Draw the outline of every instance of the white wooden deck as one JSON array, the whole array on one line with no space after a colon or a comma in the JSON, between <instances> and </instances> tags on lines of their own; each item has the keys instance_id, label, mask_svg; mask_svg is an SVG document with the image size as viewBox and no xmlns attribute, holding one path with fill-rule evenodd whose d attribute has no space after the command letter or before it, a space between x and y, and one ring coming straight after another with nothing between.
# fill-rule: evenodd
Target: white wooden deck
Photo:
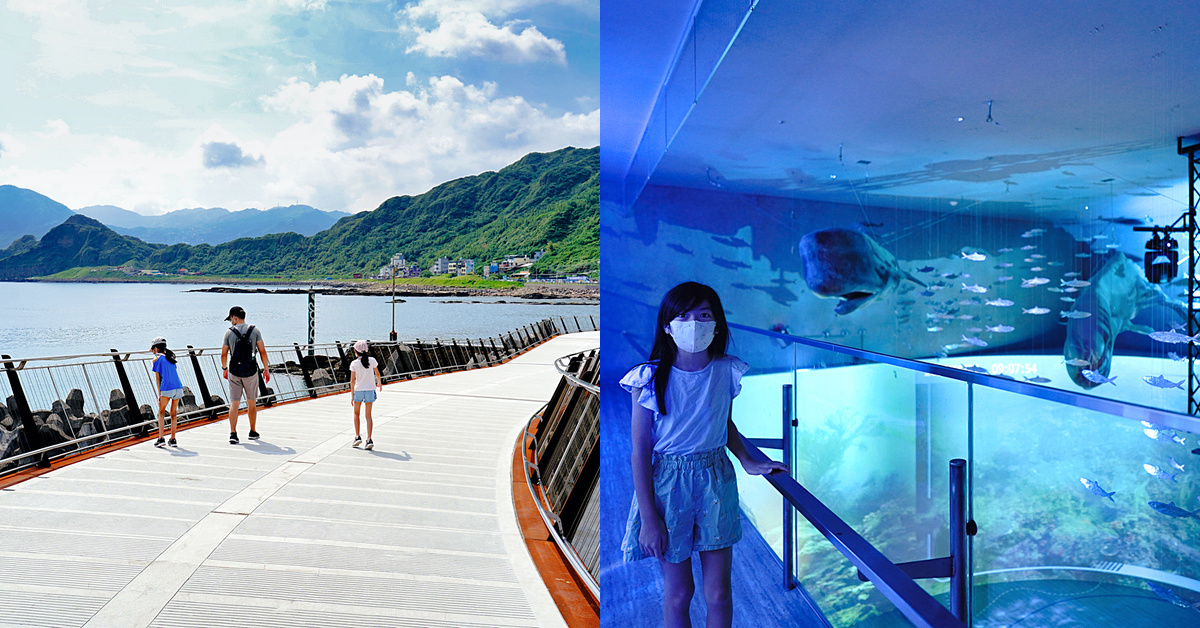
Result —
<instances>
[{"instance_id":1,"label":"white wooden deck","mask_svg":"<svg viewBox=\"0 0 1200 628\"><path fill-rule=\"evenodd\" d=\"M227 421L180 432L178 449L158 449L146 442L58 469L0 492L0 587L5 590L0 626L76 627L393 626L456 627L565 625L535 568L517 528L512 503L510 475L513 446L522 425L551 395L560 377L552 365L559 356L600 346L598 331L558 337L501 366L386 385L375 406L375 450L354 449L349 393L259 411L259 442L247 440L248 419L239 418L241 445L229 445Z\"/></svg>"}]
</instances>

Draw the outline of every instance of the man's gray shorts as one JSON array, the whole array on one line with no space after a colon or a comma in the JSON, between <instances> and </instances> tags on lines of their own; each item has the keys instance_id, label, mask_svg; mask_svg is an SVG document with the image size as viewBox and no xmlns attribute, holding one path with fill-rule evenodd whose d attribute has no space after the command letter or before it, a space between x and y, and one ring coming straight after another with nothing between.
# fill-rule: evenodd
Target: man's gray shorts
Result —
<instances>
[{"instance_id":1,"label":"man's gray shorts","mask_svg":"<svg viewBox=\"0 0 1200 628\"><path fill-rule=\"evenodd\" d=\"M255 373L254 375L245 377L239 377L232 374L228 374L228 379L231 410L237 408L244 394L248 406L253 406L257 396L259 374Z\"/></svg>"}]
</instances>

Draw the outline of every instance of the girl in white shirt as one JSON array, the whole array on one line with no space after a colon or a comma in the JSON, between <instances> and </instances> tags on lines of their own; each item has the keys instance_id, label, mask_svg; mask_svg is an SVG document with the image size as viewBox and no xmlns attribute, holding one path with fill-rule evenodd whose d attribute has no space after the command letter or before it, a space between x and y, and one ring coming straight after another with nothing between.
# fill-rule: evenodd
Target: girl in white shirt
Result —
<instances>
[{"instance_id":1,"label":"girl in white shirt","mask_svg":"<svg viewBox=\"0 0 1200 628\"><path fill-rule=\"evenodd\" d=\"M691 565L693 551L700 555L708 627L732 625L731 577L732 545L741 538L740 517L736 478L725 448L736 456L747 473L759 475L788 470L784 463L752 458L731 418L731 402L741 391L740 378L750 367L738 358L726 354L729 332L719 297L712 288L692 281L674 287L662 298L649 361L628 372L619 383L632 393L632 473L635 491L622 548L627 562L651 556L659 559L664 579L664 624L668 627L690 627L689 606L695 591Z\"/></svg>"},{"instance_id":2,"label":"girl in white shirt","mask_svg":"<svg viewBox=\"0 0 1200 628\"><path fill-rule=\"evenodd\" d=\"M352 391L352 398L354 426L356 436L351 446L356 447L363 443L360 431L360 405L366 404L366 420L368 436L365 445L365 449L370 450L374 446L372 438L373 425L372 418L372 406L377 397L377 393L382 391L381 377L378 370L378 364L376 359L368 356L368 344L364 339L354 343L354 349L359 357L350 364L350 386Z\"/></svg>"}]
</instances>

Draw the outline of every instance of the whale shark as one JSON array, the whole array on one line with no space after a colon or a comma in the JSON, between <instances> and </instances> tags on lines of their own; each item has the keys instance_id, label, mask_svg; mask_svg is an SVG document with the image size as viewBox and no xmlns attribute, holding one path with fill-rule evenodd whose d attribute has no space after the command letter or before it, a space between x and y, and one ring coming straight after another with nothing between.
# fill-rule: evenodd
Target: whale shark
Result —
<instances>
[{"instance_id":1,"label":"whale shark","mask_svg":"<svg viewBox=\"0 0 1200 628\"><path fill-rule=\"evenodd\" d=\"M1143 309L1156 304L1168 307L1186 321L1187 312L1183 305L1168 298L1159 286L1148 283L1140 269L1126 255L1114 251L1091 280L1091 285L1082 290L1073 306L1067 325L1067 338L1063 349L1068 374L1076 384L1086 389L1094 388L1099 382L1084 375L1086 369L1107 377L1110 371L1112 355L1116 336L1125 330L1148 334L1154 331L1151 327L1136 325L1131 321Z\"/></svg>"},{"instance_id":2,"label":"whale shark","mask_svg":"<svg viewBox=\"0 0 1200 628\"><path fill-rule=\"evenodd\" d=\"M895 257L872 238L861 232L840 228L831 228L808 233L800 239L800 251L805 267L805 279L811 291L822 297L841 299L834 309L838 315L846 315L891 292L904 280L912 281L922 286L926 285L901 268Z\"/></svg>"}]
</instances>

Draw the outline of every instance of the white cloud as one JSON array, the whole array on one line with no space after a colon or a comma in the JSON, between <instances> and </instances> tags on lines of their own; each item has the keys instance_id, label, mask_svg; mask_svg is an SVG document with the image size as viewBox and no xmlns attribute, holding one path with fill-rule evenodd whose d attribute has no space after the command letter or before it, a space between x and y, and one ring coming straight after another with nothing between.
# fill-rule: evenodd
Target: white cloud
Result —
<instances>
[{"instance_id":1,"label":"white cloud","mask_svg":"<svg viewBox=\"0 0 1200 628\"><path fill-rule=\"evenodd\" d=\"M57 138L65 136L70 133L70 127L66 122L60 119L55 119L53 120L48 120L45 125L46 131L42 134L46 137L51 138Z\"/></svg>"},{"instance_id":2,"label":"white cloud","mask_svg":"<svg viewBox=\"0 0 1200 628\"><path fill-rule=\"evenodd\" d=\"M398 91L389 91L380 77L350 75L314 84L294 78L260 101L269 114L291 122L278 133L237 125L235 131L216 123L187 137L193 138L184 150L157 146L112 135L90 134L77 130L50 141L40 132L0 133L0 181L33 189L73 208L109 203L149 215L196 205L237 209L304 203L326 210L353 211L372 209L391 196L420 194L445 181L503 167L530 152L594 146L599 142L599 111L553 116L518 96L504 95L496 84L471 85L449 76L410 79Z\"/></svg>"},{"instance_id":3,"label":"white cloud","mask_svg":"<svg viewBox=\"0 0 1200 628\"><path fill-rule=\"evenodd\" d=\"M483 57L508 63L537 62L566 63L565 47L561 41L548 37L526 21L510 20L498 25L489 20L489 16L502 18L531 3L510 1L493 3L475 2L449 2L445 0L424 0L405 8L400 15L408 20L401 28L401 32L411 34L416 41L405 50L433 57L455 57L468 56ZM431 29L422 25L431 21L436 23Z\"/></svg>"}]
</instances>

